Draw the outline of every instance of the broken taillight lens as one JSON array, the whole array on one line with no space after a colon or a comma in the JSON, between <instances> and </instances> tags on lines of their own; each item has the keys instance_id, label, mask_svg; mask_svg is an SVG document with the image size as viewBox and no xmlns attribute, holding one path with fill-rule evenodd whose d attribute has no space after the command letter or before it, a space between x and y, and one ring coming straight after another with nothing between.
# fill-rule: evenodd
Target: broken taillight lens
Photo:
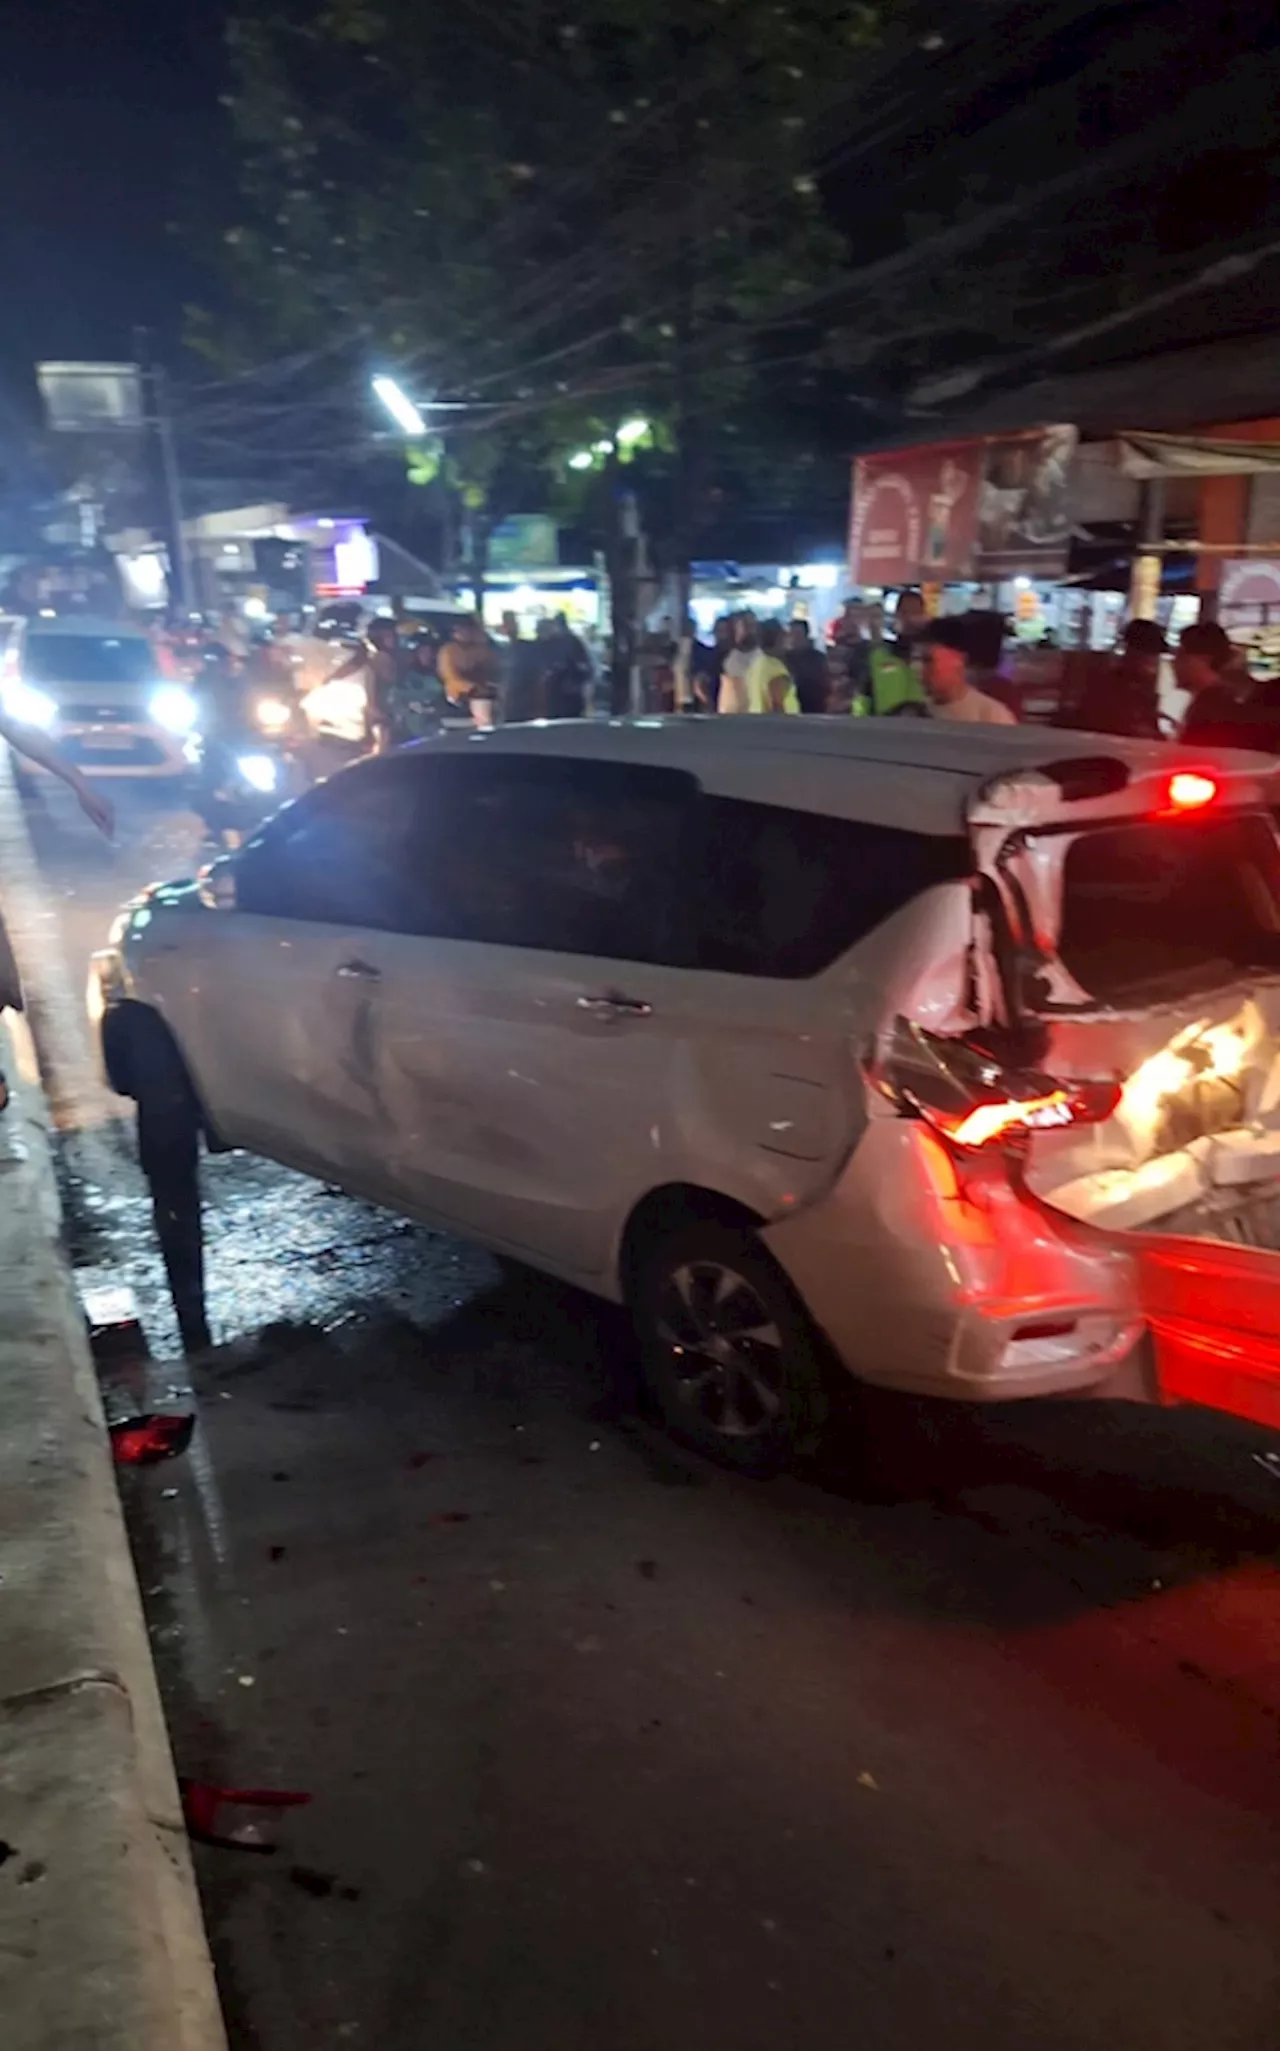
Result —
<instances>
[{"instance_id":1,"label":"broken taillight lens","mask_svg":"<svg viewBox=\"0 0 1280 2051\"><path fill-rule=\"evenodd\" d=\"M949 1143L967 1151L1024 1140L1032 1131L1104 1122L1120 1102L1120 1085L1112 1081L1061 1082L1038 1071L1008 1067L990 1050L964 1039L943 1038L899 1017L888 1046L874 1070L876 1083L906 1115L922 1117Z\"/></svg>"}]
</instances>

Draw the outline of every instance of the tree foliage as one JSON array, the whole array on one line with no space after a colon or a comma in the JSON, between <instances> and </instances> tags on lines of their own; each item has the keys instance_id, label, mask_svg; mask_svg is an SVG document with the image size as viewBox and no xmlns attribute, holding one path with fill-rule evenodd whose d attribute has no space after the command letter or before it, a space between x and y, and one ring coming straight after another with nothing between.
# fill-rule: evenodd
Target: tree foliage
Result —
<instances>
[{"instance_id":1,"label":"tree foliage","mask_svg":"<svg viewBox=\"0 0 1280 2051\"><path fill-rule=\"evenodd\" d=\"M780 397L762 327L844 275L849 247L828 221L813 164L821 124L880 31L882 10L849 0L468 0L331 0L322 8L286 3L234 19L231 118L241 172L243 215L226 236L244 322L224 338L250 359L264 344L304 354L332 334L350 337L353 362L389 367L420 396L449 402L434 449L413 452L418 476L446 480L483 520L508 510L503 493L539 470L557 478L560 495L591 501L594 480L565 476L567 452L608 440L620 420L640 414L655 425L646 467L676 472L674 553L688 553L726 452L737 455L744 421Z\"/></svg>"}]
</instances>

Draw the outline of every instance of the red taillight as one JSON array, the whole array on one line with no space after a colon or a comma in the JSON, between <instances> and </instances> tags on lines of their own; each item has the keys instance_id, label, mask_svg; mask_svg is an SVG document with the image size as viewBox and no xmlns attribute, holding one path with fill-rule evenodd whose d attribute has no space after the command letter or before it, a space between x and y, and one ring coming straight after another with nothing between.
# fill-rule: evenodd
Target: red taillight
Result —
<instances>
[{"instance_id":1,"label":"red taillight","mask_svg":"<svg viewBox=\"0 0 1280 2051\"><path fill-rule=\"evenodd\" d=\"M950 1129L922 1106L923 1111L953 1143L968 1148L978 1148L1011 1134L1049 1128L1104 1122L1117 1107L1121 1095L1119 1084L1103 1083L1056 1087L1040 1095L1024 1098L1010 1098L979 1103Z\"/></svg>"},{"instance_id":2,"label":"red taillight","mask_svg":"<svg viewBox=\"0 0 1280 2051\"><path fill-rule=\"evenodd\" d=\"M1027 1100L1009 1100L980 1103L946 1133L955 1143L967 1147L980 1147L1010 1131L1069 1124L1073 1121L1070 1104L1065 1092L1056 1090L1046 1095Z\"/></svg>"},{"instance_id":3,"label":"red taillight","mask_svg":"<svg viewBox=\"0 0 1280 2051\"><path fill-rule=\"evenodd\" d=\"M1169 811L1177 813L1199 810L1214 802L1219 792L1218 782L1212 775L1198 771L1181 771L1170 775L1167 788L1167 803Z\"/></svg>"},{"instance_id":4,"label":"red taillight","mask_svg":"<svg viewBox=\"0 0 1280 2051\"><path fill-rule=\"evenodd\" d=\"M1115 1110L1122 1094L1116 1081L1062 1082L1037 1072L1006 1070L992 1052L962 1039L945 1039L899 1018L887 1053L874 1072L877 1082L905 1113L921 1117L952 1146L969 1151L1025 1137L1031 1131L1104 1122Z\"/></svg>"}]
</instances>

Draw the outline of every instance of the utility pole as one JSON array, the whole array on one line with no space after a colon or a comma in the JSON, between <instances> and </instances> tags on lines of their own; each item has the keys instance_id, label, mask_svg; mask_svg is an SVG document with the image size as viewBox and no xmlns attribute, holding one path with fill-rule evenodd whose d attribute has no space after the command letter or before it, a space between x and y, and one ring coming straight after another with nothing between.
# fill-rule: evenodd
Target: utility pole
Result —
<instances>
[{"instance_id":1,"label":"utility pole","mask_svg":"<svg viewBox=\"0 0 1280 2051\"><path fill-rule=\"evenodd\" d=\"M193 603L192 570L184 531L181 483L174 442L167 380L164 370L153 358L148 330L139 328L135 334L135 345L143 386L145 421L153 439L154 456L162 490L169 563L172 582L172 596L185 612Z\"/></svg>"},{"instance_id":2,"label":"utility pole","mask_svg":"<svg viewBox=\"0 0 1280 2051\"><path fill-rule=\"evenodd\" d=\"M1141 493L1139 545L1132 564L1129 598L1130 618L1156 620L1161 583L1165 511L1165 477L1156 475L1142 485Z\"/></svg>"}]
</instances>

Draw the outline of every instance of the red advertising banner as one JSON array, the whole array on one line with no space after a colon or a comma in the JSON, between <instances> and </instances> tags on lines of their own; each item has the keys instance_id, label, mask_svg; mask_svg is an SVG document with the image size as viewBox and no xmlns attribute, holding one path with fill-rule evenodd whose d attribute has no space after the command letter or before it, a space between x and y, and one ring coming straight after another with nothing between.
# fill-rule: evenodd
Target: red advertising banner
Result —
<instances>
[{"instance_id":1,"label":"red advertising banner","mask_svg":"<svg viewBox=\"0 0 1280 2051\"><path fill-rule=\"evenodd\" d=\"M856 583L882 586L1000 579L1019 574L1050 577L1063 573L1072 527L1069 504L1071 462L1078 442L1075 428L1057 425L1018 435L976 438L869 455L856 462L850 542L851 571Z\"/></svg>"}]
</instances>

